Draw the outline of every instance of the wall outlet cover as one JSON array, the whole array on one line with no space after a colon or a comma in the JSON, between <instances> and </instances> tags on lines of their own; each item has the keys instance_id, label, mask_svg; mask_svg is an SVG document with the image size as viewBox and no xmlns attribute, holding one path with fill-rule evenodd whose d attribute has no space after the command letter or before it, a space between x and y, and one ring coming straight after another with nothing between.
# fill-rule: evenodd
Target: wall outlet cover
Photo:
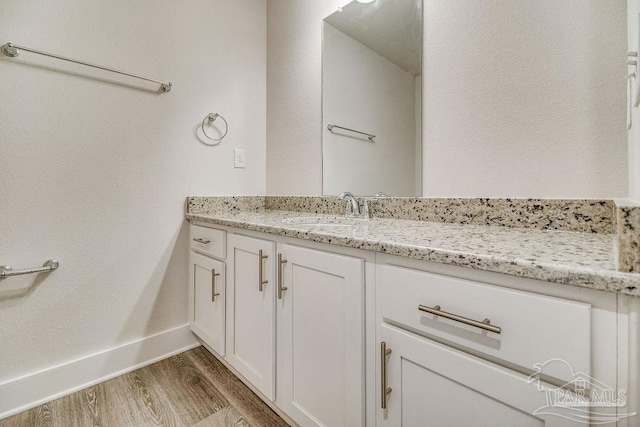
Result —
<instances>
[{"instance_id":1,"label":"wall outlet cover","mask_svg":"<svg viewBox=\"0 0 640 427\"><path fill-rule=\"evenodd\" d=\"M234 168L244 168L246 167L246 163L245 150L243 149L234 149Z\"/></svg>"}]
</instances>

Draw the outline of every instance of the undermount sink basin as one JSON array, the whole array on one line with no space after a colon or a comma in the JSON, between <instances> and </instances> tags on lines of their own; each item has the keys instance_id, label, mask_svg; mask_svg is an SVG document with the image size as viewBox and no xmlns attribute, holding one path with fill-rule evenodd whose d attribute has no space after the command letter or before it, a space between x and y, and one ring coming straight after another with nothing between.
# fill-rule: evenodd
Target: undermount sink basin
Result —
<instances>
[{"instance_id":1,"label":"undermount sink basin","mask_svg":"<svg viewBox=\"0 0 640 427\"><path fill-rule=\"evenodd\" d=\"M354 227L367 221L363 219L349 218L338 216L329 216L324 215L320 216L313 216L303 217L285 218L281 222L293 225L304 226L327 227Z\"/></svg>"}]
</instances>

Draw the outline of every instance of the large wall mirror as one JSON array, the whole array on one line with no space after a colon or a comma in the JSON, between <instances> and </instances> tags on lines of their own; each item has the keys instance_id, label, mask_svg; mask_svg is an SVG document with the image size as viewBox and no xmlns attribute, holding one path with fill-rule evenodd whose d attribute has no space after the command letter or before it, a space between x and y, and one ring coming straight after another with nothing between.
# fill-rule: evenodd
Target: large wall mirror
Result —
<instances>
[{"instance_id":1,"label":"large wall mirror","mask_svg":"<svg viewBox=\"0 0 640 427\"><path fill-rule=\"evenodd\" d=\"M359 195L373 195L379 192L392 196L420 196L422 192L422 143L421 139L422 73L422 0L355 0L324 19L323 24L322 96L323 106L323 195L335 195L347 190Z\"/></svg>"}]
</instances>

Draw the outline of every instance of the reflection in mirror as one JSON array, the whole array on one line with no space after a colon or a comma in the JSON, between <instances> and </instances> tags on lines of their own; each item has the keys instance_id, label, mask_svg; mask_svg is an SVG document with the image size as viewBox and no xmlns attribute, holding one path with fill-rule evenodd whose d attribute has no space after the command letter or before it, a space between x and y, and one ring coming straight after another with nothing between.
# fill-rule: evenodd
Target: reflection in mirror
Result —
<instances>
[{"instance_id":1,"label":"reflection in mirror","mask_svg":"<svg viewBox=\"0 0 640 427\"><path fill-rule=\"evenodd\" d=\"M347 190L359 195L373 195L381 191L391 196L421 196L421 160L422 0L376 0L369 3L351 2L323 20L323 195L335 195Z\"/></svg>"}]
</instances>

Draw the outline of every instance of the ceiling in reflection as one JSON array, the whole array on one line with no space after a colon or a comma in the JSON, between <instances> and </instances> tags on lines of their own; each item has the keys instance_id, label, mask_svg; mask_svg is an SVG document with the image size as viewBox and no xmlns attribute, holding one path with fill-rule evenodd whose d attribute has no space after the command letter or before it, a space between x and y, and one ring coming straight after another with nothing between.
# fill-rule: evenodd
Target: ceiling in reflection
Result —
<instances>
[{"instance_id":1,"label":"ceiling in reflection","mask_svg":"<svg viewBox=\"0 0 640 427\"><path fill-rule=\"evenodd\" d=\"M421 0L377 0L371 3L365 4L354 1L343 7L341 12L336 12L324 20L345 34L361 43L396 65L415 76L421 74L422 67L421 60L422 33L421 28Z\"/></svg>"}]
</instances>

